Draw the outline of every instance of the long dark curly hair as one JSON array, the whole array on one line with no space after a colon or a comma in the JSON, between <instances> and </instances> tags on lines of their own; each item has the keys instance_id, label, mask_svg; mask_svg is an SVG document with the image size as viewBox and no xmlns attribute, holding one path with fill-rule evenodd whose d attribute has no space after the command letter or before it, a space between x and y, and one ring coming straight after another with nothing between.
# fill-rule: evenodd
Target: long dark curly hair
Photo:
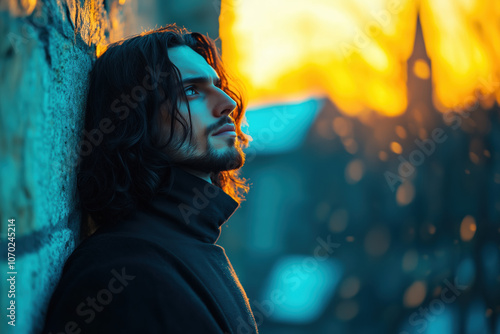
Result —
<instances>
[{"instance_id":1,"label":"long dark curly hair","mask_svg":"<svg viewBox=\"0 0 500 334\"><path fill-rule=\"evenodd\" d=\"M104 224L120 221L146 202L150 201L170 177L170 158L162 149L166 144L161 142L161 112L167 110L171 120L178 120L184 128L184 141L186 137L188 125L177 109L179 99L186 100L179 71L168 58L167 49L176 46L188 46L203 57L215 69L221 80L221 89L235 101L237 106L232 115L238 137L236 144L241 153L251 139L240 130L246 107L238 84L225 71L213 40L201 34L188 31L173 24L137 35L108 45L106 51L98 57L90 74L90 84L86 108L84 138L80 143L79 170L77 178L77 186L82 210L87 219L87 226L83 228L84 234L89 235L98 227ZM212 172L210 176L213 184L218 186L239 203L244 200L244 195L248 190L247 180L239 176L239 169L217 172ZM174 121L171 121L169 144L174 135Z\"/></svg>"}]
</instances>

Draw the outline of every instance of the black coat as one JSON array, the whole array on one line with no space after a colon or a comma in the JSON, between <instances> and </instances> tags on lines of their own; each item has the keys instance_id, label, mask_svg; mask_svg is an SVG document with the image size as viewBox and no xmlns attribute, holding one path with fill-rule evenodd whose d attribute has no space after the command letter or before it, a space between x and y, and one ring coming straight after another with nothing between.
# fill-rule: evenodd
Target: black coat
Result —
<instances>
[{"instance_id":1,"label":"black coat","mask_svg":"<svg viewBox=\"0 0 500 334\"><path fill-rule=\"evenodd\" d=\"M246 295L222 247L215 244L220 234L220 226L225 223L239 206L237 202L219 188L179 168L174 166L172 187L168 194L158 195L147 209L140 209L130 218L113 225L102 227L78 246L66 261L61 278L50 301L43 333L203 333L257 333L257 327Z\"/></svg>"}]
</instances>

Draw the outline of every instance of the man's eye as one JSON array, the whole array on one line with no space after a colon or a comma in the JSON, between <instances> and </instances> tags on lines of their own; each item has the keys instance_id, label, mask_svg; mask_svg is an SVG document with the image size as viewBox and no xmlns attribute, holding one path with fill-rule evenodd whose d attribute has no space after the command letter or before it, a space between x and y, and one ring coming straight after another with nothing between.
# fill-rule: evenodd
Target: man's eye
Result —
<instances>
[{"instance_id":1,"label":"man's eye","mask_svg":"<svg viewBox=\"0 0 500 334\"><path fill-rule=\"evenodd\" d=\"M193 87L187 87L185 90L186 97L187 96L192 96L197 94L198 93L196 89Z\"/></svg>"}]
</instances>

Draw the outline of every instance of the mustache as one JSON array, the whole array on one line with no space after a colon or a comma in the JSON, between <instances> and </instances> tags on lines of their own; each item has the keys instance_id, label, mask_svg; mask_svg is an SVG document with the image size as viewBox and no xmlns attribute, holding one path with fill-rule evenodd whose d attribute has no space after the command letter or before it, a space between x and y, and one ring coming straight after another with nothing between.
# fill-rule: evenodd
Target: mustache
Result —
<instances>
[{"instance_id":1,"label":"mustache","mask_svg":"<svg viewBox=\"0 0 500 334\"><path fill-rule=\"evenodd\" d=\"M224 116L226 117L223 117L216 123L207 128L206 133L207 136L214 131L227 124L234 125L235 125L236 128L236 125L231 117L228 116Z\"/></svg>"}]
</instances>

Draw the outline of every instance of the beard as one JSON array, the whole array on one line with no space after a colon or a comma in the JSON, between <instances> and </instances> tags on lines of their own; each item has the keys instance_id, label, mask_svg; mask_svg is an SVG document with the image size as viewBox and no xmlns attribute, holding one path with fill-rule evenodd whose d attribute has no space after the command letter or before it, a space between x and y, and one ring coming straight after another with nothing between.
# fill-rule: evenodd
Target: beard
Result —
<instances>
[{"instance_id":1,"label":"beard","mask_svg":"<svg viewBox=\"0 0 500 334\"><path fill-rule=\"evenodd\" d=\"M201 154L196 153L199 146L197 142L189 146L188 152L182 148L168 153L172 161L175 165L207 173L217 173L224 171L232 170L241 168L245 162L244 153L239 145L235 145L236 138L230 138L226 149L216 150L207 138L207 147L205 152Z\"/></svg>"}]
</instances>

